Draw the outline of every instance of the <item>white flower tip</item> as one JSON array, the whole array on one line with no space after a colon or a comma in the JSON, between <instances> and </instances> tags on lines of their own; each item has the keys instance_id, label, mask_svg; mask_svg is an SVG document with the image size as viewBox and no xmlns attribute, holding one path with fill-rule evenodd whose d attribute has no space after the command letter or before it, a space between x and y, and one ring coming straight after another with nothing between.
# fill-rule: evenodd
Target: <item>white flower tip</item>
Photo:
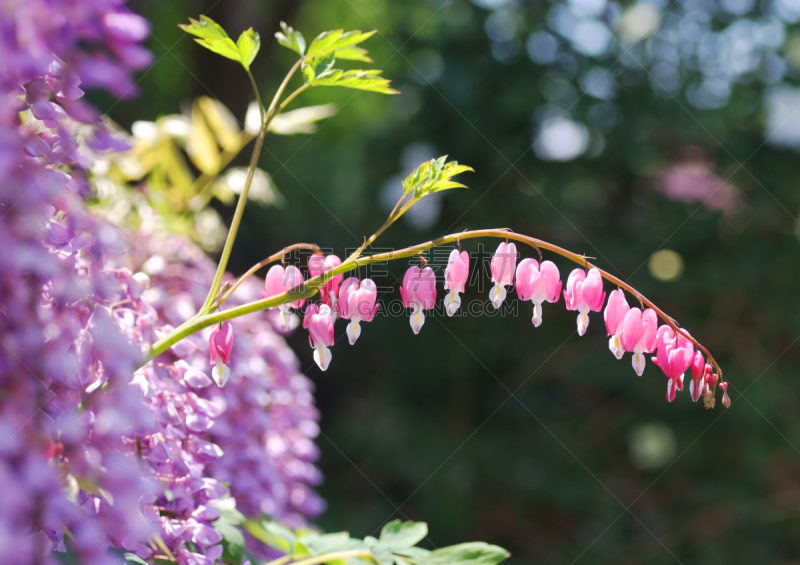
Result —
<instances>
[{"instance_id":1,"label":"white flower tip","mask_svg":"<svg viewBox=\"0 0 800 565\"><path fill-rule=\"evenodd\" d=\"M221 362L218 358L216 365L212 369L212 377L218 387L222 388L226 384L230 377L230 371L227 365L221 363Z\"/></svg>"},{"instance_id":2,"label":"white flower tip","mask_svg":"<svg viewBox=\"0 0 800 565\"><path fill-rule=\"evenodd\" d=\"M360 335L361 331L361 327L358 320L352 320L348 325L346 331L350 344L353 346Z\"/></svg>"},{"instance_id":3,"label":"white flower tip","mask_svg":"<svg viewBox=\"0 0 800 565\"><path fill-rule=\"evenodd\" d=\"M424 324L425 320L425 316L421 307L418 311L415 309L410 318L410 324L413 331L415 335L418 334Z\"/></svg>"},{"instance_id":4,"label":"white flower tip","mask_svg":"<svg viewBox=\"0 0 800 565\"><path fill-rule=\"evenodd\" d=\"M589 320L587 312L580 312L577 318L577 327L578 335L582 336L586 333L588 326Z\"/></svg>"},{"instance_id":5,"label":"white flower tip","mask_svg":"<svg viewBox=\"0 0 800 565\"><path fill-rule=\"evenodd\" d=\"M535 327L539 327L542 322L542 309L541 304L534 303L532 322Z\"/></svg>"},{"instance_id":6,"label":"white flower tip","mask_svg":"<svg viewBox=\"0 0 800 565\"><path fill-rule=\"evenodd\" d=\"M504 286L498 282L491 288L490 294L490 299L492 304L495 309L498 309L506 297L507 292Z\"/></svg>"},{"instance_id":7,"label":"white flower tip","mask_svg":"<svg viewBox=\"0 0 800 565\"><path fill-rule=\"evenodd\" d=\"M459 293L453 291L449 291L445 298L446 312L449 317L451 317L457 312L461 305L461 301Z\"/></svg>"},{"instance_id":8,"label":"white flower tip","mask_svg":"<svg viewBox=\"0 0 800 565\"><path fill-rule=\"evenodd\" d=\"M643 373L645 365L645 358L643 354L639 352L635 352L632 357L632 365L637 375L641 377Z\"/></svg>"},{"instance_id":9,"label":"white flower tip","mask_svg":"<svg viewBox=\"0 0 800 565\"><path fill-rule=\"evenodd\" d=\"M614 335L609 338L609 349L619 361L624 356L624 350L621 343L619 337L616 335Z\"/></svg>"},{"instance_id":10,"label":"white flower tip","mask_svg":"<svg viewBox=\"0 0 800 565\"><path fill-rule=\"evenodd\" d=\"M332 356L328 347L324 346L320 346L315 349L313 356L314 360L322 371L326 371L329 366Z\"/></svg>"}]
</instances>

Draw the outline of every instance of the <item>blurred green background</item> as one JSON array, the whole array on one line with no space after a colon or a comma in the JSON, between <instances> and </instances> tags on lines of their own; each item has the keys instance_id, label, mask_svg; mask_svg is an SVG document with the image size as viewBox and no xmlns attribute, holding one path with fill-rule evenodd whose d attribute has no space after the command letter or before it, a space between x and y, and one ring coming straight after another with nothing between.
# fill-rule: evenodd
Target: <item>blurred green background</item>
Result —
<instances>
[{"instance_id":1,"label":"blurred green background","mask_svg":"<svg viewBox=\"0 0 800 565\"><path fill-rule=\"evenodd\" d=\"M320 489L329 506L318 525L365 537L395 517L428 521L430 548L474 539L499 544L513 551L512 563L796 563L800 556L800 456L798 274L798 150L800 146L800 7L795 0L694 0L630 4L599 0L552 1L504 0L359 0L215 1L134 2L131 7L152 21L155 65L141 77L142 98L112 107L109 114L123 126L179 111L201 94L220 99L242 120L252 95L246 77L236 65L197 47L175 25L204 12L235 34L252 24L264 40L253 72L269 97L294 59L270 38L283 19L310 38L329 28L380 30L365 46L402 95L394 96L319 88L302 95L293 107L335 101L339 111L310 136L269 137L260 165L272 175L284 202L278 207L249 206L230 266L237 273L290 242L315 242L342 255L381 225L401 177L423 160L442 154L476 168L465 180L470 190L450 191L410 222L400 221L377 243L399 247L469 228L508 227L597 258L598 264L632 284L673 316L713 352L725 370L734 406L707 411L684 390L673 404L665 402L665 376L650 363L641 379L609 353L601 315L595 315L583 339L574 334L575 314L558 305L545 305L543 327L532 328L530 303L518 305L518 316L429 318L419 337L412 334L406 317L377 319L366 326L356 347L339 340L330 370L323 374L314 366L303 330L288 338L318 387L317 400L323 415L320 465L327 479ZM392 265L377 284L396 288L406 264ZM487 296L486 279L466 292L465 302ZM565 280L573 265L554 258ZM472 239L463 248L477 253L480 244ZM217 206L227 220L233 209Z\"/></svg>"}]
</instances>

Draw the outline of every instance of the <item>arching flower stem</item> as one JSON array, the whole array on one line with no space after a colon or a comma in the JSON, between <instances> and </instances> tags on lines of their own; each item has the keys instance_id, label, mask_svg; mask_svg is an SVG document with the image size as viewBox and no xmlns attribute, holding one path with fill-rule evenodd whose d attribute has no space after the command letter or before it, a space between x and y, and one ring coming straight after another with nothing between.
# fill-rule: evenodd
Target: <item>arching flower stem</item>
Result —
<instances>
[{"instance_id":1,"label":"arching flower stem","mask_svg":"<svg viewBox=\"0 0 800 565\"><path fill-rule=\"evenodd\" d=\"M297 300L311 298L331 277L354 270L359 266L412 257L430 249L443 245L453 244L460 240L476 238L494 238L524 243L536 249L541 249L553 252L588 269L596 268L605 279L628 292L643 304L653 309L660 319L674 331L683 335L705 354L709 362L713 364L721 378L722 370L708 350L651 301L624 281L589 262L586 257L545 241L504 229L486 229L469 231L449 235L400 250L360 257L357 262L352 256L339 266L307 280L296 288L279 295L245 304L226 310L197 316L189 320L153 345L147 355L145 362L154 358L185 337L213 324Z\"/></svg>"}]
</instances>

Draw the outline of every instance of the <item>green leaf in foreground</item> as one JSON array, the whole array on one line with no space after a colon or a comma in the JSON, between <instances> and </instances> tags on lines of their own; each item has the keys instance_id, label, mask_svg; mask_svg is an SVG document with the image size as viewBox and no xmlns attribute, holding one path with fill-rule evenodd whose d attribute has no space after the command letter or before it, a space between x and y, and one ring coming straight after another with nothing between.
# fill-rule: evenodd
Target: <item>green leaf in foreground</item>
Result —
<instances>
[{"instance_id":1,"label":"green leaf in foreground","mask_svg":"<svg viewBox=\"0 0 800 565\"><path fill-rule=\"evenodd\" d=\"M346 71L335 69L321 74L309 83L313 86L338 86L355 89L382 93L387 94L398 94L399 92L389 87L390 81L380 76L382 71L378 70L358 70Z\"/></svg>"},{"instance_id":2,"label":"green leaf in foreground","mask_svg":"<svg viewBox=\"0 0 800 565\"><path fill-rule=\"evenodd\" d=\"M221 26L207 16L201 15L199 21L190 18L190 24L180 24L179 27L192 35L196 36L195 41L204 47L218 54L241 63L242 61L239 50L236 45Z\"/></svg>"},{"instance_id":3,"label":"green leaf in foreground","mask_svg":"<svg viewBox=\"0 0 800 565\"><path fill-rule=\"evenodd\" d=\"M246 70L249 70L252 63L260 49L261 42L259 34L254 31L252 27L240 34L240 36L236 44L240 57L240 61Z\"/></svg>"},{"instance_id":4,"label":"green leaf in foreground","mask_svg":"<svg viewBox=\"0 0 800 565\"><path fill-rule=\"evenodd\" d=\"M280 45L284 46L302 56L304 55L306 45L304 37L300 32L295 30L284 22L280 22L281 31L276 32L275 36Z\"/></svg>"},{"instance_id":5,"label":"green leaf in foreground","mask_svg":"<svg viewBox=\"0 0 800 565\"><path fill-rule=\"evenodd\" d=\"M280 523L266 520L259 523L251 520L244 523L244 528L255 538L269 546L287 554L296 552L297 539L294 533Z\"/></svg>"},{"instance_id":6,"label":"green leaf in foreground","mask_svg":"<svg viewBox=\"0 0 800 565\"><path fill-rule=\"evenodd\" d=\"M507 559L510 554L503 548L483 542L470 542L442 548L432 551L426 556L412 561L417 565L495 565Z\"/></svg>"},{"instance_id":7,"label":"green leaf in foreground","mask_svg":"<svg viewBox=\"0 0 800 565\"><path fill-rule=\"evenodd\" d=\"M426 537L428 533L428 525L424 522L416 522L395 520L386 524L383 528L380 535L380 542L384 545L392 549L401 548L406 548L414 546Z\"/></svg>"},{"instance_id":8,"label":"green leaf in foreground","mask_svg":"<svg viewBox=\"0 0 800 565\"><path fill-rule=\"evenodd\" d=\"M423 163L403 180L404 193L407 194L413 191L415 197L419 197L436 192L453 188L466 188L466 185L450 180L455 176L467 171L475 172L470 166L460 165L455 161L446 162L447 155Z\"/></svg>"}]
</instances>

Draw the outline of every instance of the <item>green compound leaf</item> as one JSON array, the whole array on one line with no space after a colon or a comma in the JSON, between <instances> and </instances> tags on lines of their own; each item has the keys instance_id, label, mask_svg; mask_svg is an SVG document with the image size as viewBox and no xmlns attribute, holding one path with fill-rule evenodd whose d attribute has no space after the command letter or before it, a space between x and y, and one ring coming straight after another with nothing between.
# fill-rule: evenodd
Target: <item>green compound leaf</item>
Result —
<instances>
[{"instance_id":1,"label":"green compound leaf","mask_svg":"<svg viewBox=\"0 0 800 565\"><path fill-rule=\"evenodd\" d=\"M240 57L240 61L246 70L249 70L252 63L260 49L261 44L259 34L254 31L252 27L251 27L240 35L236 45Z\"/></svg>"},{"instance_id":2,"label":"green compound leaf","mask_svg":"<svg viewBox=\"0 0 800 565\"><path fill-rule=\"evenodd\" d=\"M413 560L416 565L496 565L509 557L509 552L498 546L488 544L484 542L470 542L442 548L432 551L426 556Z\"/></svg>"},{"instance_id":3,"label":"green compound leaf","mask_svg":"<svg viewBox=\"0 0 800 565\"><path fill-rule=\"evenodd\" d=\"M359 30L346 32L340 29L338 30L326 31L317 36L308 47L307 57L311 59L325 56L348 47L356 45L364 41L376 33L376 31L363 33Z\"/></svg>"},{"instance_id":4,"label":"green compound leaf","mask_svg":"<svg viewBox=\"0 0 800 565\"><path fill-rule=\"evenodd\" d=\"M242 61L239 49L222 27L207 16L201 15L199 21L190 18L190 24L179 24L180 28L196 37L195 41L204 47L218 54L241 63Z\"/></svg>"},{"instance_id":5,"label":"green compound leaf","mask_svg":"<svg viewBox=\"0 0 800 565\"><path fill-rule=\"evenodd\" d=\"M466 188L466 185L450 180L455 176L467 171L475 172L470 166L460 165L456 161L446 162L447 155L437 159L433 159L422 164L403 180L403 187L405 195L413 191L415 198L453 188Z\"/></svg>"},{"instance_id":6,"label":"green compound leaf","mask_svg":"<svg viewBox=\"0 0 800 565\"><path fill-rule=\"evenodd\" d=\"M280 22L281 31L276 32L275 36L280 45L284 46L302 56L304 55L306 44L305 40L302 34L286 24L284 21Z\"/></svg>"},{"instance_id":7,"label":"green compound leaf","mask_svg":"<svg viewBox=\"0 0 800 565\"><path fill-rule=\"evenodd\" d=\"M424 522L416 522L395 520L386 524L383 528L380 535L380 543L392 549L408 548L414 546L427 536L428 532L428 525Z\"/></svg>"},{"instance_id":8,"label":"green compound leaf","mask_svg":"<svg viewBox=\"0 0 800 565\"><path fill-rule=\"evenodd\" d=\"M309 63L304 63L302 69L307 83L312 84L315 78L331 69L336 60L332 53L320 58L311 59Z\"/></svg>"},{"instance_id":9,"label":"green compound leaf","mask_svg":"<svg viewBox=\"0 0 800 565\"><path fill-rule=\"evenodd\" d=\"M367 56L368 51L362 48L355 46L347 46L349 47L342 48L335 51L335 58L342 60L350 60L371 63L375 63L371 58Z\"/></svg>"},{"instance_id":10,"label":"green compound leaf","mask_svg":"<svg viewBox=\"0 0 800 565\"><path fill-rule=\"evenodd\" d=\"M398 94L399 92L389 87L390 81L380 76L382 71L378 70L356 70L346 71L334 69L318 75L309 83L313 86L338 86L355 89L375 92L387 94Z\"/></svg>"}]
</instances>

